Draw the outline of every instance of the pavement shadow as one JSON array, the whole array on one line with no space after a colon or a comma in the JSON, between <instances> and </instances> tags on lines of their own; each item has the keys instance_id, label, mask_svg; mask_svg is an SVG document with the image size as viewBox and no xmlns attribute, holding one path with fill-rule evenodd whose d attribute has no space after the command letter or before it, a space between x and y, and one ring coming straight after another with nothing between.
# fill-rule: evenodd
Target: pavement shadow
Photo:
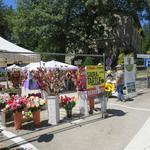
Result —
<instances>
[{"instance_id":1,"label":"pavement shadow","mask_svg":"<svg viewBox=\"0 0 150 150\"><path fill-rule=\"evenodd\" d=\"M39 137L37 140L39 142L49 142L54 138L54 134L44 134L40 136Z\"/></svg>"},{"instance_id":2,"label":"pavement shadow","mask_svg":"<svg viewBox=\"0 0 150 150\"><path fill-rule=\"evenodd\" d=\"M37 129L34 125L33 121L29 121L31 122L27 122L23 124L22 129L27 130L31 130L32 131L36 129ZM48 124L48 120L44 120L40 122L40 128L48 127L51 125Z\"/></svg>"},{"instance_id":3,"label":"pavement shadow","mask_svg":"<svg viewBox=\"0 0 150 150\"><path fill-rule=\"evenodd\" d=\"M107 111L108 113L113 115L114 116L124 116L126 113L124 111L115 109L108 109Z\"/></svg>"},{"instance_id":4,"label":"pavement shadow","mask_svg":"<svg viewBox=\"0 0 150 150\"><path fill-rule=\"evenodd\" d=\"M134 101L134 99L132 98L127 98L125 101L127 102Z\"/></svg>"},{"instance_id":5,"label":"pavement shadow","mask_svg":"<svg viewBox=\"0 0 150 150\"><path fill-rule=\"evenodd\" d=\"M15 143L9 146L8 149L12 149L16 148L19 150L17 147L22 145L36 141L39 142L49 142L53 140L54 136L54 134L49 134L51 133L47 134L44 134L33 137L26 139L26 141L22 142ZM25 150L27 149L22 149Z\"/></svg>"}]
</instances>

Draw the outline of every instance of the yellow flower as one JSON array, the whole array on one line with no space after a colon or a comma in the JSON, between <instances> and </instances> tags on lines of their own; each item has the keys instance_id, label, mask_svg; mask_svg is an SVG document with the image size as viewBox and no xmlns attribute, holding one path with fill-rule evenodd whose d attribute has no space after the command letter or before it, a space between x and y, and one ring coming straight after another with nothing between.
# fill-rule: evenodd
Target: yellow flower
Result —
<instances>
[{"instance_id":1,"label":"yellow flower","mask_svg":"<svg viewBox=\"0 0 150 150\"><path fill-rule=\"evenodd\" d=\"M105 83L104 87L106 92L110 92L114 91L114 87L113 84L109 83Z\"/></svg>"}]
</instances>

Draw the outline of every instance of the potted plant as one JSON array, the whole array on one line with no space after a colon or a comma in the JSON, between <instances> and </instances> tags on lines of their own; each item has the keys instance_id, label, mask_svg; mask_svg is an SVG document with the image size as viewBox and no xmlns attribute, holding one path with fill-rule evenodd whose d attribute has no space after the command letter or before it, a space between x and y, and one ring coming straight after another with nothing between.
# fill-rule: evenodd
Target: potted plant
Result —
<instances>
[{"instance_id":1,"label":"potted plant","mask_svg":"<svg viewBox=\"0 0 150 150\"><path fill-rule=\"evenodd\" d=\"M61 102L61 106L66 110L67 118L71 118L72 116L72 112L73 106L74 108L76 104L75 99L75 97L61 96L60 98Z\"/></svg>"},{"instance_id":2,"label":"potted plant","mask_svg":"<svg viewBox=\"0 0 150 150\"><path fill-rule=\"evenodd\" d=\"M9 96L11 97L7 100L6 101L5 110L7 111L11 111L13 112L14 120L14 124L16 129L21 129L22 121L22 112L26 106L27 101L26 97L18 96L20 95L17 95L13 96Z\"/></svg>"},{"instance_id":3,"label":"potted plant","mask_svg":"<svg viewBox=\"0 0 150 150\"><path fill-rule=\"evenodd\" d=\"M28 111L31 111L33 115L33 120L35 127L39 127L40 125L40 111L42 107L46 104L46 100L38 97L32 96L30 96L27 100L27 107Z\"/></svg>"}]
</instances>

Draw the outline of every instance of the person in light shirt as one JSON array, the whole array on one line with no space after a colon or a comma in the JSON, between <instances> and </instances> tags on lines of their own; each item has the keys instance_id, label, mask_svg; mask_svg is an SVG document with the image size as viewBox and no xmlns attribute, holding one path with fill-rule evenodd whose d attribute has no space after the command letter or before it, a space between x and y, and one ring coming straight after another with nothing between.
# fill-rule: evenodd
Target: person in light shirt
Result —
<instances>
[{"instance_id":1,"label":"person in light shirt","mask_svg":"<svg viewBox=\"0 0 150 150\"><path fill-rule=\"evenodd\" d=\"M122 66L121 65L117 65L116 68L117 72L116 70L116 87L118 94L118 100L121 101L125 102L125 99L123 93L124 79L124 73L122 69Z\"/></svg>"}]
</instances>

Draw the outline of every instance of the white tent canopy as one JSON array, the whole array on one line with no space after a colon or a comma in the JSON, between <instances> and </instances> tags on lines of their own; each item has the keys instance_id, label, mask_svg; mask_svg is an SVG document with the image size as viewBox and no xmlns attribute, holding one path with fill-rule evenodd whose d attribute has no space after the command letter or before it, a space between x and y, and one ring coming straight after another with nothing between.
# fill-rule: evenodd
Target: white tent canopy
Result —
<instances>
[{"instance_id":1,"label":"white tent canopy","mask_svg":"<svg viewBox=\"0 0 150 150\"><path fill-rule=\"evenodd\" d=\"M64 63L53 60L51 61L49 61L45 63L45 68L50 69L57 69L55 68L62 70L77 70L78 68L79 67L75 66Z\"/></svg>"},{"instance_id":2,"label":"white tent canopy","mask_svg":"<svg viewBox=\"0 0 150 150\"><path fill-rule=\"evenodd\" d=\"M21 47L8 41L1 37L0 38L0 51L3 52L7 52L5 53L1 53L0 56L1 58L5 58L7 62L7 64L13 64L15 62L19 62L19 61L23 63L27 63L40 61L40 55L36 54L35 54L31 51ZM14 53L13 55L13 52L18 52L19 54ZM28 53L30 54L25 54L26 53ZM20 54L23 53L25 53L24 54ZM10 53L7 53L8 52ZM34 54L31 54L32 53Z\"/></svg>"},{"instance_id":3,"label":"white tent canopy","mask_svg":"<svg viewBox=\"0 0 150 150\"><path fill-rule=\"evenodd\" d=\"M23 67L22 66L22 70L29 70L27 71L37 70L37 68L39 68L44 67L45 63L46 62L41 61L39 62L31 63Z\"/></svg>"},{"instance_id":4,"label":"white tent canopy","mask_svg":"<svg viewBox=\"0 0 150 150\"><path fill-rule=\"evenodd\" d=\"M15 64L12 65L6 68L8 71L12 71L14 69L21 70L21 67Z\"/></svg>"}]
</instances>

